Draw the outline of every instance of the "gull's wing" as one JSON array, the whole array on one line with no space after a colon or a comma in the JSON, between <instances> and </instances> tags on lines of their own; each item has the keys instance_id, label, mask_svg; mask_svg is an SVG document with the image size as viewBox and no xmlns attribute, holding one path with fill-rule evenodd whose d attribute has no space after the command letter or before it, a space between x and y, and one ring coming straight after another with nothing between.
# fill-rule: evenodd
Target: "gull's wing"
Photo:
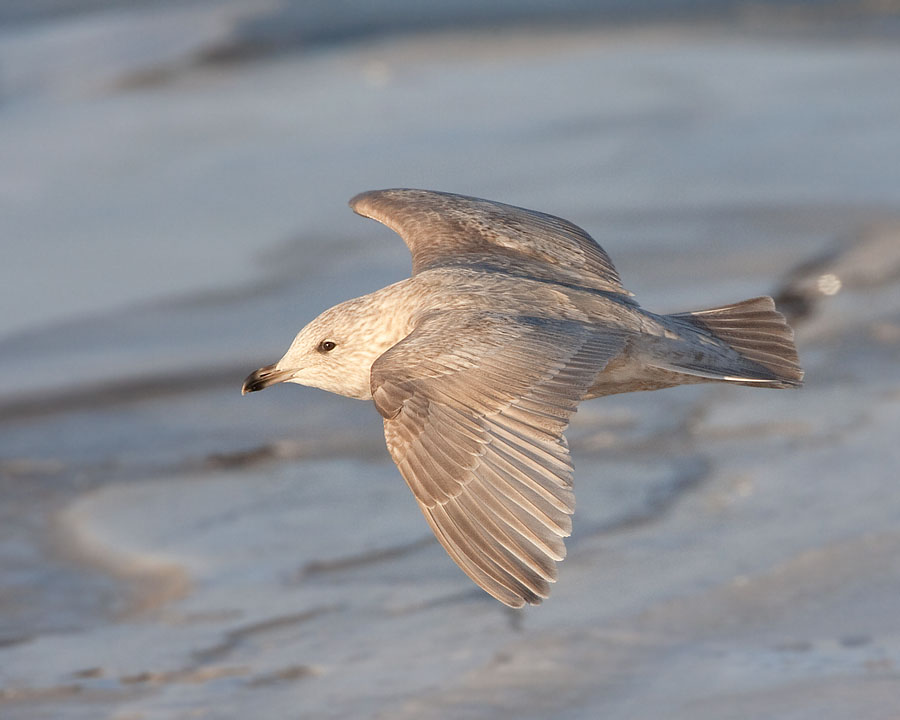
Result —
<instances>
[{"instance_id":1,"label":"gull's wing","mask_svg":"<svg viewBox=\"0 0 900 720\"><path fill-rule=\"evenodd\" d=\"M473 265L575 286L628 295L608 255L584 230L561 218L505 204L454 194L412 189L390 189L361 193L350 201L351 208L360 215L374 219L392 229L402 237L412 253L414 274L429 269L446 266Z\"/></svg>"},{"instance_id":2,"label":"gull's wing","mask_svg":"<svg viewBox=\"0 0 900 720\"><path fill-rule=\"evenodd\" d=\"M578 323L454 311L430 313L409 336L375 360L371 373L373 399L384 420L386 442L391 455L414 494L430 526L452 559L485 591L511 607L540 603L557 577L555 563L565 556L564 538L570 534L574 500L571 463L563 430L598 373L624 348L624 338L613 331L602 332Z\"/></svg>"}]
</instances>

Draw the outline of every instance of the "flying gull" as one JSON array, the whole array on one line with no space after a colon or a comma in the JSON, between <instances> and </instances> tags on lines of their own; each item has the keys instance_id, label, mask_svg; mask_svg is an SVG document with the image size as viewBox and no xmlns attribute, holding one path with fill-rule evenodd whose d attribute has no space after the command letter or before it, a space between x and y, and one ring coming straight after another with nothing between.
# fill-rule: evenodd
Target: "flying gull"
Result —
<instances>
[{"instance_id":1,"label":"flying gull","mask_svg":"<svg viewBox=\"0 0 900 720\"><path fill-rule=\"evenodd\" d=\"M461 569L486 592L511 607L540 603L557 577L556 563L564 558L574 509L573 469L564 432L580 401L610 394L713 381L769 388L799 387L803 378L791 330L768 296L727 306L664 316L644 310L625 289L608 255L584 230L561 218L501 203L447 193L410 189L363 192L349 202L353 211L388 226L402 237L412 255L412 277L328 309L301 330L282 359L247 376L241 392L253 392L281 382L292 382L374 402L383 419L387 447L438 540Z\"/></svg>"}]
</instances>

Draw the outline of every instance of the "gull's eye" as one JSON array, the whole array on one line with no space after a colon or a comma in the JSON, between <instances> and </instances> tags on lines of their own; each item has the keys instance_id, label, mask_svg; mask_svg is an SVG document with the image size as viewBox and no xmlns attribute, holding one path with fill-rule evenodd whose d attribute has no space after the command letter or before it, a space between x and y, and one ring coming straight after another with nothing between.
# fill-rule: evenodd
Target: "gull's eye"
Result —
<instances>
[{"instance_id":1,"label":"gull's eye","mask_svg":"<svg viewBox=\"0 0 900 720\"><path fill-rule=\"evenodd\" d=\"M336 343L332 341L328 340L323 340L318 346L318 351L323 352L330 352L336 347Z\"/></svg>"}]
</instances>

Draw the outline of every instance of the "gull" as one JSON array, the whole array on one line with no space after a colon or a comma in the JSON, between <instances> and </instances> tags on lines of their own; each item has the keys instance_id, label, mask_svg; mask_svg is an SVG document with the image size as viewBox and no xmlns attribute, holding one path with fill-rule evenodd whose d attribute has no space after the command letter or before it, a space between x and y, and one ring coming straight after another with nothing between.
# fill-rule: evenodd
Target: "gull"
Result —
<instances>
[{"instance_id":1,"label":"gull","mask_svg":"<svg viewBox=\"0 0 900 720\"><path fill-rule=\"evenodd\" d=\"M609 256L585 231L562 218L505 204L449 193L412 189L390 189L360 193L349 202L354 212L380 222L400 235L412 254L412 277L326 310L298 333L283 358L248 375L241 393L255 392L282 381L307 385L349 397L372 401L383 418L386 446L436 537L456 564L484 591L510 607L541 603L557 578L557 563L564 558L574 510L573 467L564 432L580 401L606 395L712 381L767 388L794 388L803 382L792 332L770 297L759 297L723 307L662 316L643 309L623 286Z\"/></svg>"}]
</instances>

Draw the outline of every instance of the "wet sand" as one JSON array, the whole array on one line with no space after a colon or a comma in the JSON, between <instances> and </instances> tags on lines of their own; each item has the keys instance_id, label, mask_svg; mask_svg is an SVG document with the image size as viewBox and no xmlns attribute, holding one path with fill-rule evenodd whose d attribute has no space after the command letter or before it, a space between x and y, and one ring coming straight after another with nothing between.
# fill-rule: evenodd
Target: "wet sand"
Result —
<instances>
[{"instance_id":1,"label":"wet sand","mask_svg":"<svg viewBox=\"0 0 900 720\"><path fill-rule=\"evenodd\" d=\"M893 159L900 150L900 49L868 31L754 23L415 35L227 63L148 63L108 63L102 84L23 81L5 99L0 150L31 161L26 170L0 169L0 189L12 204L4 234L34 241L2 275L6 303L34 294L33 306L0 326L0 715L4 718L486 718L894 718L900 693L900 499L896 478L900 453L900 172ZM343 203L357 190L397 185L425 186L489 197L560 214L587 228L609 252L628 287L653 311L686 311L771 292L794 320L808 384L796 393L701 385L584 403L570 429L578 500L574 535L551 598L539 608L510 612L472 586L435 543L383 445L380 419L372 406L296 387L241 399L242 376L282 352L292 332L327 305L401 278L410 266L406 249L389 231L354 217ZM85 36L82 18L45 27L36 47ZM211 21L185 48L229 35ZM0 55L25 51L0 37ZM115 27L142 27L126 14Z\"/></svg>"}]
</instances>

